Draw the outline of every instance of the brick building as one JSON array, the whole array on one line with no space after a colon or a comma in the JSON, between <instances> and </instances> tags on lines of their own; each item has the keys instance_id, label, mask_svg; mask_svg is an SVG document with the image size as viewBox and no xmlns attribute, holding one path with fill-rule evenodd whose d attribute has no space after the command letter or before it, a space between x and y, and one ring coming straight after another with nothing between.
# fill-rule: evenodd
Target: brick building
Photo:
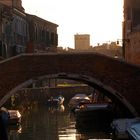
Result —
<instances>
[{"instance_id":1,"label":"brick building","mask_svg":"<svg viewBox=\"0 0 140 140\"><path fill-rule=\"evenodd\" d=\"M140 1L138 0L124 0L124 14L123 31L123 49L124 57L126 61L131 63L140 65L140 55L139 57L140 51Z\"/></svg>"}]
</instances>

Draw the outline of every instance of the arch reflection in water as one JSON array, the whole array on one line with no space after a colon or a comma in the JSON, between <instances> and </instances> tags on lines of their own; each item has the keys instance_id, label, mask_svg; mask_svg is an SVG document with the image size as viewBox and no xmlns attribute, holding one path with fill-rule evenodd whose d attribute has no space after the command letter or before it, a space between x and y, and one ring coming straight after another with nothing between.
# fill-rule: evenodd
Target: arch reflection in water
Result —
<instances>
[{"instance_id":1,"label":"arch reflection in water","mask_svg":"<svg viewBox=\"0 0 140 140\"><path fill-rule=\"evenodd\" d=\"M75 127L75 120L74 116L71 115L67 106L60 106L60 110L57 108L50 108L54 110L55 111L51 112L49 107L48 107L45 105L35 105L37 106L33 106L30 110L26 110L26 112L23 116L21 124L22 130L20 133L16 131L9 132L9 136L10 140L34 140L86 140L98 138L103 139L107 138L106 139L110 137L110 134L97 133L80 133Z\"/></svg>"}]
</instances>

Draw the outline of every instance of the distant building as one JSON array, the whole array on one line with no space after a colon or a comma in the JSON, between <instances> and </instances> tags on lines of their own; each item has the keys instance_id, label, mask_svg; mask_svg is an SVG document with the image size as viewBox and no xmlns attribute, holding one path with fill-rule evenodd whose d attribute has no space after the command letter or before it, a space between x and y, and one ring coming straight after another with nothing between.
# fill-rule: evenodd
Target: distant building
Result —
<instances>
[{"instance_id":1,"label":"distant building","mask_svg":"<svg viewBox=\"0 0 140 140\"><path fill-rule=\"evenodd\" d=\"M122 59L122 47L120 46L115 42L112 42L108 43L103 43L102 45L94 46L92 49L93 52L95 52L103 54L111 57L116 58Z\"/></svg>"},{"instance_id":2,"label":"distant building","mask_svg":"<svg viewBox=\"0 0 140 140\"><path fill-rule=\"evenodd\" d=\"M76 34L75 36L74 34L75 45L75 49L81 51L87 50L91 49L90 42L90 35L88 34Z\"/></svg>"},{"instance_id":3,"label":"distant building","mask_svg":"<svg viewBox=\"0 0 140 140\"><path fill-rule=\"evenodd\" d=\"M140 34L140 0L124 0L124 14L123 31L123 54L126 61L131 63L140 65Z\"/></svg>"}]
</instances>

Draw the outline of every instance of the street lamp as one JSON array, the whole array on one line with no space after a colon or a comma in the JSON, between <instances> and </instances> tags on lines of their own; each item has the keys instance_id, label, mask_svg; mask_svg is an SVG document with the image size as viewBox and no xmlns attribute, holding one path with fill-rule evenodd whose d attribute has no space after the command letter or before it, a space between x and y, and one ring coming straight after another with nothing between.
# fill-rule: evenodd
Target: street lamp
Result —
<instances>
[{"instance_id":1,"label":"street lamp","mask_svg":"<svg viewBox=\"0 0 140 140\"><path fill-rule=\"evenodd\" d=\"M122 43L122 49L123 57L125 60L125 51L126 43L130 43L130 39L126 38L127 39L123 38L125 39L117 39L117 43L118 45L121 41Z\"/></svg>"}]
</instances>

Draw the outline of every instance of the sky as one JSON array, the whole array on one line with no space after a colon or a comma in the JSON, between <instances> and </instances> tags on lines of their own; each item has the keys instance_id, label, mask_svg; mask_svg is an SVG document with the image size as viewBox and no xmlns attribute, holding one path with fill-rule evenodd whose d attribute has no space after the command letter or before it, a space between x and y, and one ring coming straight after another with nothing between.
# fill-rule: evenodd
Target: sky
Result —
<instances>
[{"instance_id":1,"label":"sky","mask_svg":"<svg viewBox=\"0 0 140 140\"><path fill-rule=\"evenodd\" d=\"M99 43L101 44L103 43L107 43L111 41L116 41L119 39L120 41L122 37L122 33L123 11L123 0L22 0L22 4L24 8L26 13L32 14L51 22L52 22L58 25L57 31L58 33L58 46L74 48L74 35L78 33L79 34L89 34L90 36L90 45L95 46Z\"/></svg>"}]
</instances>

